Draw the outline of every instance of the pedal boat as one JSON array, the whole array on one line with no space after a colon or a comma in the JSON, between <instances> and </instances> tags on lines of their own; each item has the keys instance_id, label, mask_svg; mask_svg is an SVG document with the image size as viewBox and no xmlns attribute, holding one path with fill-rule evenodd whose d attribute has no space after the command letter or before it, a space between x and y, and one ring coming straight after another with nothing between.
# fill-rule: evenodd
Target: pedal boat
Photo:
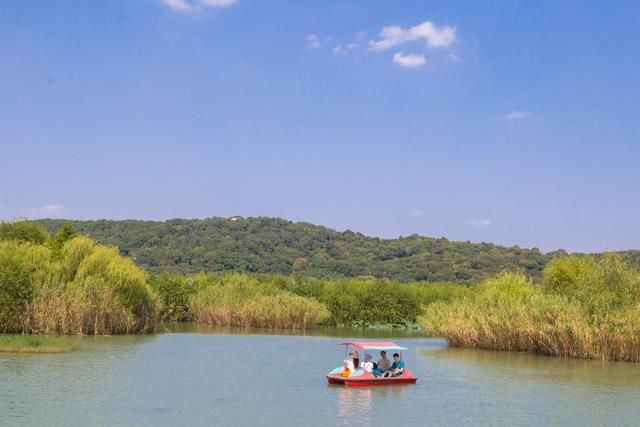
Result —
<instances>
[{"instance_id":1,"label":"pedal boat","mask_svg":"<svg viewBox=\"0 0 640 427\"><path fill-rule=\"evenodd\" d=\"M394 377L377 377L372 374L358 367L354 372L351 372L346 378L341 374L345 367L338 367L325 375L329 385L358 386L377 386L394 385L415 384L417 379L406 367L400 376ZM345 360L349 352L349 346L353 346L356 350L363 351L362 360L364 360L364 354L370 354L374 356L371 352L386 351L389 358L393 352L399 352L402 359L402 351L408 348L399 346L392 342L370 342L355 341L351 342L344 342L337 344L345 347Z\"/></svg>"}]
</instances>

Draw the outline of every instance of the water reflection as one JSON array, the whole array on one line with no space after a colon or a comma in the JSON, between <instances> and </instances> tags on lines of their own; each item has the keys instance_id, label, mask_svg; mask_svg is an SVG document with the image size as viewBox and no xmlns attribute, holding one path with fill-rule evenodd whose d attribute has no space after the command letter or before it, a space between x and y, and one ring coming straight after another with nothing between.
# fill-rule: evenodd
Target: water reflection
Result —
<instances>
[{"instance_id":1,"label":"water reflection","mask_svg":"<svg viewBox=\"0 0 640 427\"><path fill-rule=\"evenodd\" d=\"M389 402L400 401L404 398L405 393L410 392L411 386L391 386L363 387L355 387L333 386L340 389L339 396L338 415L339 420L338 425L370 425L375 419L376 410L383 404L387 405Z\"/></svg>"},{"instance_id":2,"label":"water reflection","mask_svg":"<svg viewBox=\"0 0 640 427\"><path fill-rule=\"evenodd\" d=\"M312 329L301 330L285 329L274 329L243 327L229 327L202 325L190 322L168 322L160 325L157 331L168 333L194 333L224 335L257 335L280 336L313 336L336 337L373 338L419 338L424 337L424 332L417 329L391 328L367 328L345 327L323 327Z\"/></svg>"},{"instance_id":3,"label":"water reflection","mask_svg":"<svg viewBox=\"0 0 640 427\"><path fill-rule=\"evenodd\" d=\"M370 413L372 397L372 389L365 387L361 388L341 387L339 398L339 405L338 414L340 421L339 425L366 424L370 424Z\"/></svg>"}]
</instances>

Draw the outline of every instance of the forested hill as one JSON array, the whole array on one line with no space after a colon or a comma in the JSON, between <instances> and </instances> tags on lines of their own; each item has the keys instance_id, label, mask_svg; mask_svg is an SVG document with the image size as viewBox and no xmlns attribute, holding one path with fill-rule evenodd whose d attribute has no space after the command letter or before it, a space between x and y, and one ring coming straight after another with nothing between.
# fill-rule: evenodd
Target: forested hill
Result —
<instances>
[{"instance_id":1,"label":"forested hill","mask_svg":"<svg viewBox=\"0 0 640 427\"><path fill-rule=\"evenodd\" d=\"M133 257L138 264L151 271L167 270L185 273L205 271L216 272L228 271L289 274L294 272L320 277L346 276L350 277L365 276L385 277L405 281L419 280L473 282L504 270L522 270L533 276L539 276L544 266L555 254L544 254L536 249L509 248L485 243L456 242L414 235L396 239L380 239L349 231L341 232L304 222L297 223L277 218L248 218L236 217L189 220L148 221L126 220L69 221L79 233L90 235L101 243L117 246L123 254ZM51 232L55 232L66 220L38 220Z\"/></svg>"}]
</instances>

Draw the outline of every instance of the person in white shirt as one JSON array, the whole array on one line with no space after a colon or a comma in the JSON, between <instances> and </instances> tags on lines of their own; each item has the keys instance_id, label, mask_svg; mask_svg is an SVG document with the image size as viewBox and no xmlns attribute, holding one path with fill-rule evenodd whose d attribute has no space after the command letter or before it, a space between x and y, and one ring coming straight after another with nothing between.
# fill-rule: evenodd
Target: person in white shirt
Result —
<instances>
[{"instance_id":1,"label":"person in white shirt","mask_svg":"<svg viewBox=\"0 0 640 427\"><path fill-rule=\"evenodd\" d=\"M355 370L355 368L353 360L353 353L349 353L348 357L344 360L344 365L345 369L349 370L350 372L354 372Z\"/></svg>"},{"instance_id":2,"label":"person in white shirt","mask_svg":"<svg viewBox=\"0 0 640 427\"><path fill-rule=\"evenodd\" d=\"M371 355L369 354L365 354L364 356L364 360L361 364L360 367L367 372L371 373L373 371L374 367L373 361L372 363L371 360Z\"/></svg>"}]
</instances>

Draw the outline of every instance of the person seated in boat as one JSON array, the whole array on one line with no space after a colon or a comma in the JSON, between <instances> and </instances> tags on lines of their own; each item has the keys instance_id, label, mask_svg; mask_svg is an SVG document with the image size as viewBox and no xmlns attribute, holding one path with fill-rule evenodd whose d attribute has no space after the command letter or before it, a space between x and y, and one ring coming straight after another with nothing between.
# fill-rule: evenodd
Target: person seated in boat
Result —
<instances>
[{"instance_id":1,"label":"person seated in boat","mask_svg":"<svg viewBox=\"0 0 640 427\"><path fill-rule=\"evenodd\" d=\"M369 354L365 354L364 356L364 360L361 364L360 367L365 371L370 373L372 372L374 368L374 364L371 360L371 355Z\"/></svg>"},{"instance_id":2,"label":"person seated in boat","mask_svg":"<svg viewBox=\"0 0 640 427\"><path fill-rule=\"evenodd\" d=\"M358 351L354 351L352 354L352 358L354 367L358 368L360 366L360 362L359 355Z\"/></svg>"},{"instance_id":3,"label":"person seated in boat","mask_svg":"<svg viewBox=\"0 0 640 427\"><path fill-rule=\"evenodd\" d=\"M372 372L374 376L379 377L390 367L389 362L386 356L386 352L384 351L380 351L380 357L379 361L375 364L373 372Z\"/></svg>"},{"instance_id":4,"label":"person seated in boat","mask_svg":"<svg viewBox=\"0 0 640 427\"><path fill-rule=\"evenodd\" d=\"M388 370L382 374L382 377L396 377L401 375L404 371L405 366L404 361L401 360L398 353L393 353L393 359L394 361L389 370Z\"/></svg>"},{"instance_id":5,"label":"person seated in boat","mask_svg":"<svg viewBox=\"0 0 640 427\"><path fill-rule=\"evenodd\" d=\"M347 357L343 362L344 362L344 367L347 371L351 372L355 371L354 359L353 358L353 353L349 353Z\"/></svg>"}]
</instances>

